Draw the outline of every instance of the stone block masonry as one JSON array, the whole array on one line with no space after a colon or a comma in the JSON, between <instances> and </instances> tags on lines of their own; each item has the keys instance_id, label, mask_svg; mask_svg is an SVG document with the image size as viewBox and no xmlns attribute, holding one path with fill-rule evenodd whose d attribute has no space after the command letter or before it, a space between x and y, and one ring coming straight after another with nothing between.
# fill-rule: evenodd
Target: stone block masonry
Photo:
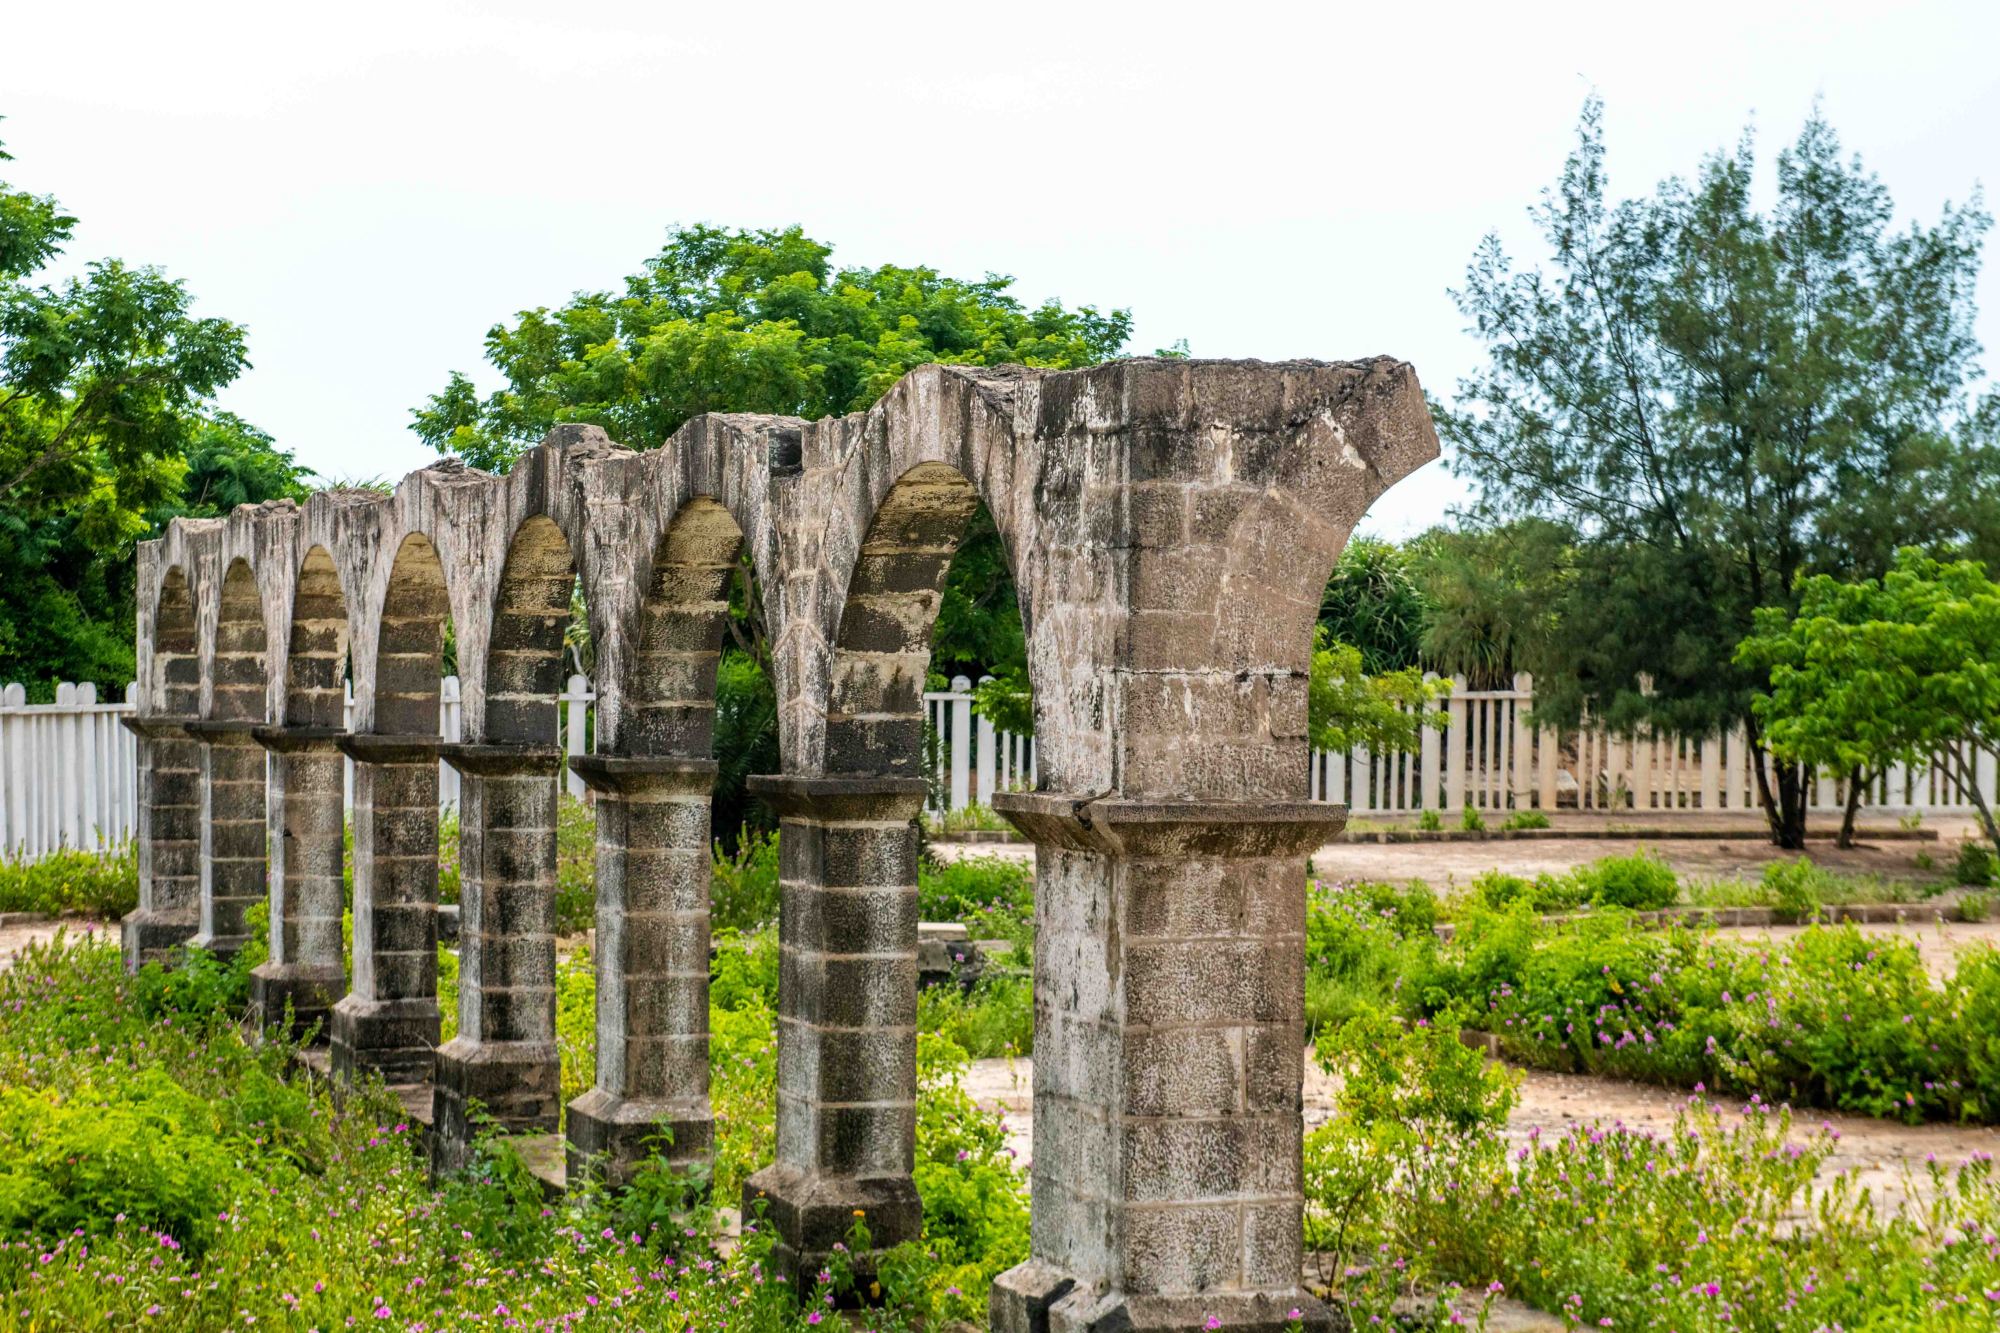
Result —
<instances>
[{"instance_id":1,"label":"stone block masonry","mask_svg":"<svg viewBox=\"0 0 2000 1333\"><path fill-rule=\"evenodd\" d=\"M448 460L407 477L392 495L339 490L174 524L139 551L141 906L124 925L128 964L166 957L189 939L225 950L240 944L248 905L271 892L274 953L256 979L262 1020L327 1021L336 1071L434 1085L436 1168L464 1162L475 1105L516 1129L554 1127L560 1087L553 1033L554 716L572 588L581 582L597 664L596 752L575 766L598 796L599 1079L568 1111L571 1167L620 1185L653 1147L694 1170L713 1153L707 1070L708 845L715 681L734 569L746 560L762 587L779 708L781 772L758 782L783 819L777 1160L745 1192L778 1230L780 1264L810 1272L862 1211L878 1246L921 1234L914 1185L916 923L913 818L922 796L922 686L949 559L981 504L993 515L1018 589L1035 700L1040 790L996 801L1037 846L1036 1129L1031 1260L995 1285L992 1319L1003 1330L1263 1328L1328 1325L1330 1316L1299 1290L1303 850L1332 833L1339 811L1306 803L1306 701L1312 627L1325 581L1354 524L1385 488L1438 452L1415 373L1387 358L1356 363L1138 360L1071 372L928 366L911 372L868 411L832 420L709 414L636 451L587 426L561 426L500 478ZM438 1050L436 765L441 754L463 774L460 1035ZM354 956L339 957L339 753L354 759ZM456 645L466 740L446 749L435 734L446 626ZM351 670L357 719L344 727L337 701Z\"/></svg>"}]
</instances>

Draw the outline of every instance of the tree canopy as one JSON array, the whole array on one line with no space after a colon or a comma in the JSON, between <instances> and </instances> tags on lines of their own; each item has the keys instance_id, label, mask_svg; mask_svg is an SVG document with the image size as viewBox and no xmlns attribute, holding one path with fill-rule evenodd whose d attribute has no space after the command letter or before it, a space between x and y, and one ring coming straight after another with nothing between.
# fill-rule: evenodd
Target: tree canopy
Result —
<instances>
[{"instance_id":1,"label":"tree canopy","mask_svg":"<svg viewBox=\"0 0 2000 1333\"><path fill-rule=\"evenodd\" d=\"M0 185L0 680L18 679L43 698L59 678L122 687L133 671L133 546L177 514L218 514L237 504L302 493L305 473L262 432L213 406L214 396L248 366L244 330L224 319L195 316L185 287L156 269L105 259L89 262L82 275L55 282L36 280L62 253L77 223L55 200Z\"/></svg>"},{"instance_id":2,"label":"tree canopy","mask_svg":"<svg viewBox=\"0 0 2000 1333\"><path fill-rule=\"evenodd\" d=\"M1461 383L1458 404L1437 414L1459 471L1479 483L1483 519L1550 519L1576 534L1571 582L1537 681L1537 712L1569 722L1587 705L1615 727L1658 726L1700 734L1742 719L1751 731L1759 787L1777 841L1795 846L1803 835L1803 776L1799 763L1771 762L1749 704L1762 675L1732 655L1762 606L1792 609L1801 573L1878 576L1902 544L1969 550L2000 538L2000 469L1994 466L2000 406L1972 398L1979 375L1971 299L1988 218L1979 201L1944 208L1936 223L1895 230L1889 191L1840 147L1833 129L1816 111L1776 161L1775 204L1766 212L1752 205L1756 161L1750 137L1704 161L1692 181L1668 179L1649 198L1610 202L1601 105L1590 101L1561 178L1531 213L1550 252L1549 267L1518 272L1494 235L1480 245L1456 300L1489 353L1484 368Z\"/></svg>"},{"instance_id":3,"label":"tree canopy","mask_svg":"<svg viewBox=\"0 0 2000 1333\"><path fill-rule=\"evenodd\" d=\"M1797 615L1772 607L1759 611L1758 632L1739 645L1738 659L1768 675L1769 686L1754 702L1773 753L1844 775L1877 774L1891 763L1932 763L1973 806L1988 837L2000 845L2000 827L1976 780L1975 754L2000 762L2000 590L1977 561L1941 562L1915 549L1905 549L1883 579L1848 581L1821 574L1801 581Z\"/></svg>"},{"instance_id":4,"label":"tree canopy","mask_svg":"<svg viewBox=\"0 0 2000 1333\"><path fill-rule=\"evenodd\" d=\"M507 385L482 397L468 377L458 373L413 416L421 439L478 467L499 471L559 422L592 422L635 449L658 446L690 417L706 411L769 412L814 418L865 409L907 372L928 362L1078 368L1116 355L1130 335L1129 311L1064 306L1053 299L1030 310L1010 293L1011 278L990 274L976 282L948 277L924 266L833 267L832 248L798 229L742 230L698 225L671 229L665 245L615 292L580 292L560 309L534 308L488 330L485 354Z\"/></svg>"}]
</instances>

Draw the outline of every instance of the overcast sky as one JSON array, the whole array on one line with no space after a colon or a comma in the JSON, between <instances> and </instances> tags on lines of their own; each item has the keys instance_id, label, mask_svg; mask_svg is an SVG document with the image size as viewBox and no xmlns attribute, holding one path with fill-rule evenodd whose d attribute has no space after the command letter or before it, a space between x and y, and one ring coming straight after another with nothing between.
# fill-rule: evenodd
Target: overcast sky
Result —
<instances>
[{"instance_id":1,"label":"overcast sky","mask_svg":"<svg viewBox=\"0 0 2000 1333\"><path fill-rule=\"evenodd\" d=\"M516 310L619 284L677 222L803 227L848 263L927 263L953 275L1012 274L1022 299L1130 307L1138 352L1185 338L1196 356L1405 357L1432 391L1447 394L1480 355L1448 295L1484 231L1531 248L1524 212L1558 171L1587 93L1605 96L1613 190L1640 194L1756 124L1767 155L1793 136L1817 95L1842 136L1885 180L1907 219L2000 181L2000 5L1988 3L1368 4L1148 6L649 4L158 4L16 5L5 19L4 179L57 197L82 220L70 255L153 263L186 280L202 311L246 323L254 365L224 400L326 476L392 478L433 458L408 429L409 411L457 368L494 383L480 356L484 330ZM1383 497L1369 526L1395 536L1422 529L1466 494L1436 463ZM1991 263L1981 285L1981 341L2000 349L2000 277Z\"/></svg>"}]
</instances>

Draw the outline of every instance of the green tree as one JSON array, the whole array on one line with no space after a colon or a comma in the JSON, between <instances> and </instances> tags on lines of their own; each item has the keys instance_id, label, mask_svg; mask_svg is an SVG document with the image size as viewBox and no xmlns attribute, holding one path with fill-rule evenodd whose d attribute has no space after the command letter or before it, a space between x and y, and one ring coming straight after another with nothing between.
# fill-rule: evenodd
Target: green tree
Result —
<instances>
[{"instance_id":1,"label":"green tree","mask_svg":"<svg viewBox=\"0 0 2000 1333\"><path fill-rule=\"evenodd\" d=\"M1692 182L1670 178L1650 198L1608 203L1601 105L1590 101L1561 179L1532 213L1552 253L1551 271L1516 272L1494 236L1479 247L1456 299L1490 354L1439 420L1460 472L1477 480L1486 516L1550 518L1577 532L1571 586L1537 682L1537 712L1564 723L1590 705L1610 726L1708 733L1740 719L1750 735L1757 788L1775 842L1795 848L1804 840L1805 764L1772 755L1749 701L1764 679L1732 656L1762 606L1792 609L1799 574L1878 575L1901 544L1989 542L1999 529L1992 447L2000 410L1971 401L1977 370L1971 298L1988 217L1978 202L1944 208L1936 224L1893 231L1889 192L1856 161L1843 159L1833 130L1816 111L1777 161L1775 206L1763 213L1751 205L1755 160L1749 140L1705 161Z\"/></svg>"},{"instance_id":2,"label":"green tree","mask_svg":"<svg viewBox=\"0 0 2000 1333\"><path fill-rule=\"evenodd\" d=\"M1444 674L1464 674L1471 689L1507 689L1518 672L1541 672L1549 659L1561 611L1572 583L1575 535L1567 526L1534 517L1491 526L1430 530L1409 543L1409 563L1427 604L1420 652L1425 665Z\"/></svg>"},{"instance_id":3,"label":"green tree","mask_svg":"<svg viewBox=\"0 0 2000 1333\"><path fill-rule=\"evenodd\" d=\"M76 224L53 199L0 186L0 679L20 679L42 698L58 678L122 687L133 671L133 545L176 513L218 514L236 503L299 493L304 472L254 427L212 409L213 396L247 366L242 328L221 319L195 317L185 287L156 270L109 259L90 262L81 277L37 283L36 276L60 255Z\"/></svg>"},{"instance_id":4,"label":"green tree","mask_svg":"<svg viewBox=\"0 0 2000 1333\"><path fill-rule=\"evenodd\" d=\"M1332 639L1358 649L1364 668L1372 674L1420 665L1431 607L1406 550L1391 541L1356 535L1345 545L1324 593L1318 620Z\"/></svg>"},{"instance_id":5,"label":"green tree","mask_svg":"<svg viewBox=\"0 0 2000 1333\"><path fill-rule=\"evenodd\" d=\"M1895 762L1925 762L1935 766L1974 807L1988 838L2000 845L1991 798L1977 783L1978 755L1991 765L2000 760L2000 590L1977 561L1941 562L1913 548L1898 552L1894 566L1881 580L1845 581L1823 574L1801 580L1797 614L1770 607L1759 612L1756 633L1738 645L1738 660L1766 675L1770 684L1753 702L1771 751L1788 760L1824 769L1861 782ZM1851 796L1842 831L1850 841L1855 804Z\"/></svg>"},{"instance_id":6,"label":"green tree","mask_svg":"<svg viewBox=\"0 0 2000 1333\"><path fill-rule=\"evenodd\" d=\"M1425 726L1443 727L1445 712L1432 706L1450 694L1449 680L1426 680L1419 669L1412 667L1378 673L1365 672L1362 652L1354 646L1333 641L1323 625L1316 627L1308 699L1308 737L1314 749L1344 752L1360 745L1377 754L1414 751Z\"/></svg>"}]
</instances>

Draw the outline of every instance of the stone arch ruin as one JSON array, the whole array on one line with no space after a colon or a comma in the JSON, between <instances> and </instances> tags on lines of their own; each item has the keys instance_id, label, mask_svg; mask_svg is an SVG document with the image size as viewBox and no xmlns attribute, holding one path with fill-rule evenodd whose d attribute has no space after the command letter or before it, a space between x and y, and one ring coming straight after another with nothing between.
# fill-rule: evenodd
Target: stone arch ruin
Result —
<instances>
[{"instance_id":1,"label":"stone arch ruin","mask_svg":"<svg viewBox=\"0 0 2000 1333\"><path fill-rule=\"evenodd\" d=\"M1331 1316L1300 1288L1304 854L1338 830L1344 810L1305 800L1310 632L1327 576L1354 525L1381 491L1438 453L1415 372L1388 358L1357 363L1139 360L1068 372L929 366L911 372L868 412L814 422L752 414L696 417L659 448L633 452L589 426L560 426L502 477L446 461L408 476L390 495L342 490L174 524L140 550L141 907L124 924L130 966L192 939L226 951L241 942L244 910L270 887L272 954L254 978L260 1018L324 1025L336 1074L432 1084L436 1165L463 1161L473 1100L508 1127L553 1129L560 1109L554 1038L555 703L573 578L582 582L596 655L596 752L572 761L598 798L598 1083L568 1108L570 1166L623 1180L663 1126L683 1163L711 1152L707 1041L709 839L715 674L735 561L746 555L762 585L779 707L782 772L753 780L783 828L777 1160L745 1188L778 1231L781 1268L811 1274L862 1208L881 1247L918 1235L922 1208L913 1185L920 700L943 578L977 503L993 513L1019 589L1036 709L1040 786L994 802L1037 846L1032 1258L995 1284L992 1319L1003 1330L1329 1327ZM436 992L438 759L463 777L460 1035L440 1049ZM447 622L454 631L467 741L438 737L438 683ZM342 817L354 822L354 953L341 957ZM353 809L343 808L342 755L354 762ZM341 679L351 669L354 720L343 719Z\"/></svg>"}]
</instances>

